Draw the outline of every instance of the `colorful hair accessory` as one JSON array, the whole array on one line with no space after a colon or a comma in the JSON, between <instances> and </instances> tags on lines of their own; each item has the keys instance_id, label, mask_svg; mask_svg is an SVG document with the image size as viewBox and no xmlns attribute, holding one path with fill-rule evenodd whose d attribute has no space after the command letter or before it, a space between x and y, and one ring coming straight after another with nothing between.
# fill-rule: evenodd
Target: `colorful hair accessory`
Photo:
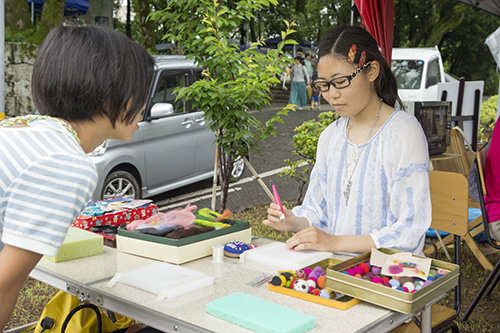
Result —
<instances>
[{"instance_id":1,"label":"colorful hair accessory","mask_svg":"<svg viewBox=\"0 0 500 333\"><path fill-rule=\"evenodd\" d=\"M366 58L366 52L363 50L361 53L359 63L359 67L361 67L365 64Z\"/></svg>"},{"instance_id":2,"label":"colorful hair accessory","mask_svg":"<svg viewBox=\"0 0 500 333\"><path fill-rule=\"evenodd\" d=\"M348 61L349 63L353 63L355 59L356 55L356 46L357 45L353 44L350 49L348 53Z\"/></svg>"}]
</instances>

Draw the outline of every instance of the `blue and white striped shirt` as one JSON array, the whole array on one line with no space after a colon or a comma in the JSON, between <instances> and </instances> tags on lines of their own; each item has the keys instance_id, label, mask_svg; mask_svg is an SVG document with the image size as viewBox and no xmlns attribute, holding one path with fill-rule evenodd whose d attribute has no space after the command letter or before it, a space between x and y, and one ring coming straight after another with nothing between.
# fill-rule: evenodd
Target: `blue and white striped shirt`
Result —
<instances>
[{"instance_id":1,"label":"blue and white striped shirt","mask_svg":"<svg viewBox=\"0 0 500 333\"><path fill-rule=\"evenodd\" d=\"M96 186L97 174L95 166L66 128L56 122L49 120L35 120L26 127L4 128L0 129L0 232L1 236L0 249L7 244L45 255L55 256L65 237L68 229L88 203Z\"/></svg>"},{"instance_id":2,"label":"blue and white striped shirt","mask_svg":"<svg viewBox=\"0 0 500 333\"><path fill-rule=\"evenodd\" d=\"M338 235L371 235L377 247L391 248L422 255L426 231L431 223L431 206L429 184L429 158L426 138L420 125L414 116L399 110L394 113L371 139L358 147L359 159L352 175L352 186L348 202L343 193L346 187L346 160L347 152L353 149L353 145L346 137L346 118L341 118L325 129L319 138L316 163L312 171L309 185L302 205L294 208L293 212L298 216L306 217L311 225L331 234Z\"/></svg>"}]
</instances>

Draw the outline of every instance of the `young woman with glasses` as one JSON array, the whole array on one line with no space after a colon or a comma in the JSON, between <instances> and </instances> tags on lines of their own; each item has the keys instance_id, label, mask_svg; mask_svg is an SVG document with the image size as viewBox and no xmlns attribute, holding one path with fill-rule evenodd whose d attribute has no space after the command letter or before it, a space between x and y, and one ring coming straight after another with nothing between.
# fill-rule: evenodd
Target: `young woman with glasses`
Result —
<instances>
[{"instance_id":1,"label":"young woman with glasses","mask_svg":"<svg viewBox=\"0 0 500 333\"><path fill-rule=\"evenodd\" d=\"M426 231L431 223L431 207L429 187L429 160L426 138L416 118L403 110L395 109L396 102L402 104L397 94L396 80L372 36L361 27L341 27L329 32L320 45L318 53L318 77L313 84L341 117L324 130L319 139L316 160L303 204L290 210L285 209L285 223L280 220L280 207L272 202L268 210L268 217L263 223L279 230L287 229L296 232L287 242L287 247L296 250L310 249L323 251L360 253L369 251L373 248L390 248L422 254Z\"/></svg>"}]
</instances>

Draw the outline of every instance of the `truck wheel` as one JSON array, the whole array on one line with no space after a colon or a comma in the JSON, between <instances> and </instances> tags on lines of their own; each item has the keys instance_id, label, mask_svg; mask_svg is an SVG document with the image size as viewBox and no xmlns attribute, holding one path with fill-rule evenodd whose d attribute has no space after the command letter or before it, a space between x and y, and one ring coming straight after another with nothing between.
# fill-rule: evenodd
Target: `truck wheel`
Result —
<instances>
[{"instance_id":1,"label":"truck wheel","mask_svg":"<svg viewBox=\"0 0 500 333\"><path fill-rule=\"evenodd\" d=\"M140 190L139 183L133 175L128 172L124 171L117 171L112 173L105 179L101 196L102 199L107 199L116 197L123 196L133 199L139 199L140 195Z\"/></svg>"}]
</instances>

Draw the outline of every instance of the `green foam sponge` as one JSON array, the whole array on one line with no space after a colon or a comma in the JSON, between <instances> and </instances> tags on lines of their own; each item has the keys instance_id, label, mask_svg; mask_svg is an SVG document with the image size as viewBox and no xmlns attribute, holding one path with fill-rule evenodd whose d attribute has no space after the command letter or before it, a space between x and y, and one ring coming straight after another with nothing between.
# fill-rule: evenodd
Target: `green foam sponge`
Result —
<instances>
[{"instance_id":1,"label":"green foam sponge","mask_svg":"<svg viewBox=\"0 0 500 333\"><path fill-rule=\"evenodd\" d=\"M70 227L66 237L60 249L55 257L45 256L45 258L53 262L61 262L91 256L103 253L103 237L92 232L75 227Z\"/></svg>"},{"instance_id":2,"label":"green foam sponge","mask_svg":"<svg viewBox=\"0 0 500 333\"><path fill-rule=\"evenodd\" d=\"M258 332L304 332L315 327L316 321L315 317L298 312L286 307L265 301L259 298L240 292L238 292L221 298L211 302L206 305L206 311L210 314L243 327Z\"/></svg>"}]
</instances>

